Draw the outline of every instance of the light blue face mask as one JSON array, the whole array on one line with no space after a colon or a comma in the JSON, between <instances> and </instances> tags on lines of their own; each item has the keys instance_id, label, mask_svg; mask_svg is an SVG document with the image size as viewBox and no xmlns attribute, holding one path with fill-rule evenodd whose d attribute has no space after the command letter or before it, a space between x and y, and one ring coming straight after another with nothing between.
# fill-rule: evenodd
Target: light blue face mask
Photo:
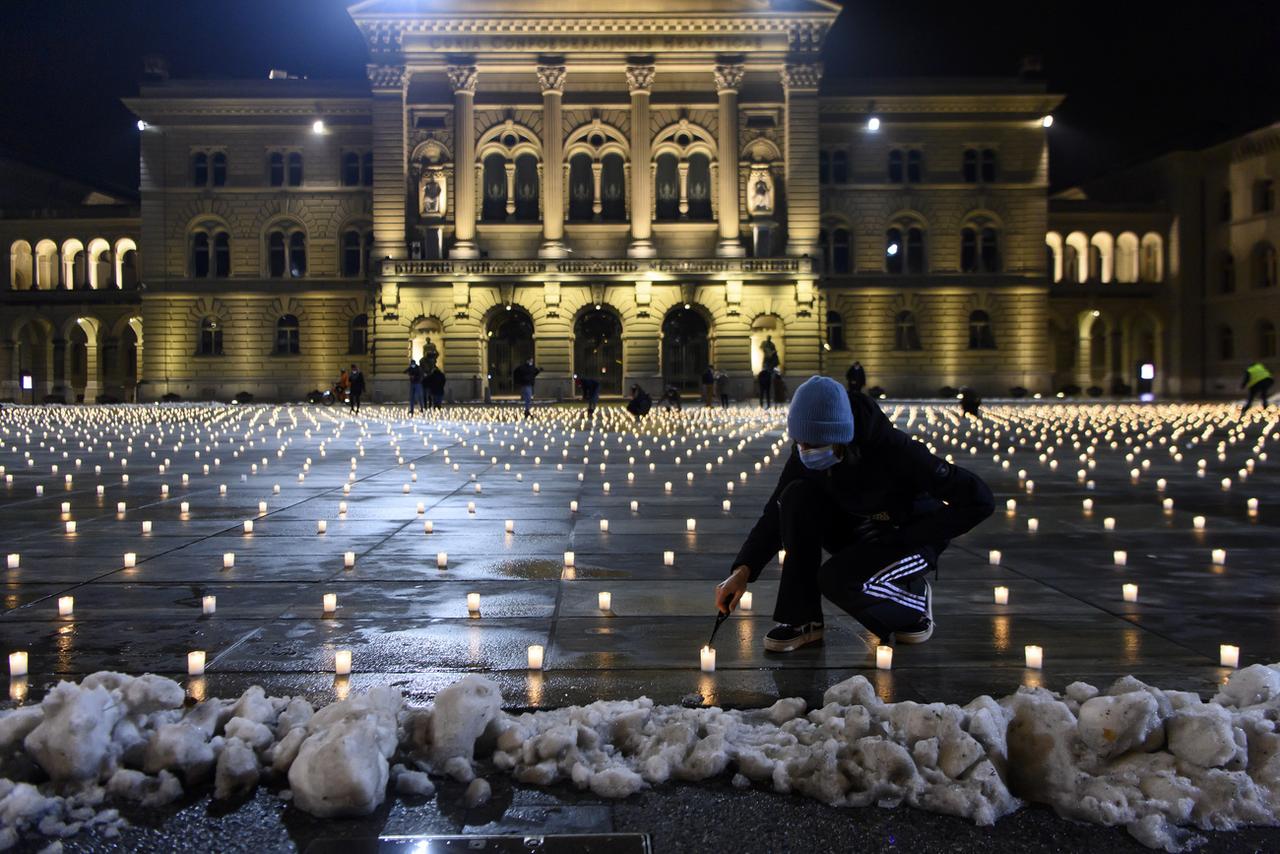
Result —
<instances>
[{"instance_id":1,"label":"light blue face mask","mask_svg":"<svg viewBox=\"0 0 1280 854\"><path fill-rule=\"evenodd\" d=\"M828 445L807 449L799 448L799 454L803 465L810 470L825 470L837 464L839 459L833 446Z\"/></svg>"}]
</instances>

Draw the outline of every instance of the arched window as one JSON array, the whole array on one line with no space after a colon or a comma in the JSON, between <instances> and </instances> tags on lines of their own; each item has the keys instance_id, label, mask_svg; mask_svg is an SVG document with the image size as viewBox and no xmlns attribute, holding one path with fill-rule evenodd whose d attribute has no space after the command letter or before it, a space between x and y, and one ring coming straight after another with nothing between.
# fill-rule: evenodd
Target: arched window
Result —
<instances>
[{"instance_id":1,"label":"arched window","mask_svg":"<svg viewBox=\"0 0 1280 854\"><path fill-rule=\"evenodd\" d=\"M361 156L361 183L365 186L373 186L373 163L374 161L372 152L364 152Z\"/></svg>"},{"instance_id":2,"label":"arched window","mask_svg":"<svg viewBox=\"0 0 1280 854\"><path fill-rule=\"evenodd\" d=\"M1236 282L1236 275L1234 257L1230 252L1224 252L1221 257L1220 266L1220 293L1229 294L1235 292Z\"/></svg>"},{"instance_id":3,"label":"arched window","mask_svg":"<svg viewBox=\"0 0 1280 854\"><path fill-rule=\"evenodd\" d=\"M907 162L906 179L908 183L921 183L923 179L924 166L923 161L923 155L921 151L916 149L912 149L907 152Z\"/></svg>"},{"instance_id":4,"label":"arched window","mask_svg":"<svg viewBox=\"0 0 1280 854\"><path fill-rule=\"evenodd\" d=\"M268 275L273 278L283 278L286 270L286 239L284 233L276 231L268 234Z\"/></svg>"},{"instance_id":5,"label":"arched window","mask_svg":"<svg viewBox=\"0 0 1280 854\"><path fill-rule=\"evenodd\" d=\"M539 218L539 197L538 164L536 156L529 153L518 155L515 161L515 217L518 222L537 222Z\"/></svg>"},{"instance_id":6,"label":"arched window","mask_svg":"<svg viewBox=\"0 0 1280 854\"><path fill-rule=\"evenodd\" d=\"M1234 334L1231 327L1224 325L1219 328L1218 339L1219 358L1225 361L1235 359Z\"/></svg>"},{"instance_id":7,"label":"arched window","mask_svg":"<svg viewBox=\"0 0 1280 854\"><path fill-rule=\"evenodd\" d=\"M516 391L513 374L516 367L534 357L535 351L533 319L523 307L508 304L506 310L493 312L486 326L487 374L490 389L493 394L509 394Z\"/></svg>"},{"instance_id":8,"label":"arched window","mask_svg":"<svg viewBox=\"0 0 1280 854\"><path fill-rule=\"evenodd\" d=\"M361 314L352 318L349 324L349 340L348 353L355 355L363 355L368 353L368 314Z\"/></svg>"},{"instance_id":9,"label":"arched window","mask_svg":"<svg viewBox=\"0 0 1280 854\"><path fill-rule=\"evenodd\" d=\"M280 355L300 355L300 331L298 319L293 315L284 315L278 319L276 326L276 335L275 354Z\"/></svg>"},{"instance_id":10,"label":"arched window","mask_svg":"<svg viewBox=\"0 0 1280 854\"><path fill-rule=\"evenodd\" d=\"M372 233L367 230L351 228L344 231L342 237L342 260L341 265L342 275L348 277L358 277L369 272L369 257L372 245Z\"/></svg>"},{"instance_id":11,"label":"arched window","mask_svg":"<svg viewBox=\"0 0 1280 854\"><path fill-rule=\"evenodd\" d=\"M697 389L700 385L700 378L708 363L710 351L709 330L706 320L696 309L678 306L667 313L662 325L662 370L664 383L685 390Z\"/></svg>"},{"instance_id":12,"label":"arched window","mask_svg":"<svg viewBox=\"0 0 1280 854\"><path fill-rule=\"evenodd\" d=\"M670 153L662 153L657 159L655 182L655 219L668 221L678 219L680 214L679 208L680 204L679 171L677 156Z\"/></svg>"},{"instance_id":13,"label":"arched window","mask_svg":"<svg viewBox=\"0 0 1280 854\"><path fill-rule=\"evenodd\" d=\"M620 154L614 152L604 155L601 161L601 213L603 220L611 222L626 222L626 189L625 166L623 158Z\"/></svg>"},{"instance_id":14,"label":"arched window","mask_svg":"<svg viewBox=\"0 0 1280 854\"><path fill-rule=\"evenodd\" d=\"M211 259L209 233L200 231L193 234L191 240L191 275L196 278L204 278L210 275Z\"/></svg>"},{"instance_id":15,"label":"arched window","mask_svg":"<svg viewBox=\"0 0 1280 854\"><path fill-rule=\"evenodd\" d=\"M284 186L285 180L285 158L283 152L270 152L268 159L268 173L270 187L280 187Z\"/></svg>"},{"instance_id":16,"label":"arched window","mask_svg":"<svg viewBox=\"0 0 1280 854\"><path fill-rule=\"evenodd\" d=\"M287 159L288 165L288 182L289 186L297 187L302 185L303 181L303 158L301 152L290 152Z\"/></svg>"},{"instance_id":17,"label":"arched window","mask_svg":"<svg viewBox=\"0 0 1280 854\"><path fill-rule=\"evenodd\" d=\"M200 323L198 354L204 356L215 356L223 354L223 327L215 317L204 317Z\"/></svg>"},{"instance_id":18,"label":"arched window","mask_svg":"<svg viewBox=\"0 0 1280 854\"><path fill-rule=\"evenodd\" d=\"M1000 271L998 236L996 229L990 226L986 226L981 229L980 236L980 264L983 272L995 273Z\"/></svg>"},{"instance_id":19,"label":"arched window","mask_svg":"<svg viewBox=\"0 0 1280 854\"><path fill-rule=\"evenodd\" d=\"M343 153L341 165L342 183L345 186L356 186L361 183L360 162L359 154L349 151Z\"/></svg>"},{"instance_id":20,"label":"arched window","mask_svg":"<svg viewBox=\"0 0 1280 854\"><path fill-rule=\"evenodd\" d=\"M1140 279L1144 282L1160 282L1163 278L1162 240L1156 233L1146 233L1141 240L1141 258Z\"/></svg>"},{"instance_id":21,"label":"arched window","mask_svg":"<svg viewBox=\"0 0 1280 854\"><path fill-rule=\"evenodd\" d=\"M218 278L226 278L230 276L231 259L228 233L224 231L217 231L214 236L213 246L214 252L213 275Z\"/></svg>"},{"instance_id":22,"label":"arched window","mask_svg":"<svg viewBox=\"0 0 1280 854\"><path fill-rule=\"evenodd\" d=\"M969 316L969 350L992 350L996 349L994 334L991 326L989 314L983 310L973 310Z\"/></svg>"},{"instance_id":23,"label":"arched window","mask_svg":"<svg viewBox=\"0 0 1280 854\"><path fill-rule=\"evenodd\" d=\"M1277 348L1277 337L1275 324L1268 320L1261 320L1258 325L1258 358L1272 358L1276 356Z\"/></svg>"},{"instance_id":24,"label":"arched window","mask_svg":"<svg viewBox=\"0 0 1280 854\"><path fill-rule=\"evenodd\" d=\"M828 347L832 350L842 351L846 349L843 318L839 311L829 309L826 314L827 335L826 340Z\"/></svg>"},{"instance_id":25,"label":"arched window","mask_svg":"<svg viewBox=\"0 0 1280 854\"><path fill-rule=\"evenodd\" d=\"M483 192L482 219L491 222L501 222L507 218L507 192L506 159L501 153L492 153L484 158L482 174L484 183Z\"/></svg>"},{"instance_id":26,"label":"arched window","mask_svg":"<svg viewBox=\"0 0 1280 854\"><path fill-rule=\"evenodd\" d=\"M898 313L895 320L895 350L906 351L917 351L922 349L921 343L918 332L914 312L907 310L903 310Z\"/></svg>"},{"instance_id":27,"label":"arched window","mask_svg":"<svg viewBox=\"0 0 1280 854\"><path fill-rule=\"evenodd\" d=\"M306 236L300 226L292 223L283 223L274 227L267 235L267 275L273 278L299 278L307 273L307 249Z\"/></svg>"},{"instance_id":28,"label":"arched window","mask_svg":"<svg viewBox=\"0 0 1280 854\"><path fill-rule=\"evenodd\" d=\"M711 194L712 190L709 156L702 153L695 153L689 156L688 167L688 217L693 220L710 220L712 216Z\"/></svg>"},{"instance_id":29,"label":"arched window","mask_svg":"<svg viewBox=\"0 0 1280 854\"><path fill-rule=\"evenodd\" d=\"M886 233L885 261L886 267L886 272L893 274L901 274L904 270L905 248L901 229L895 227L889 229Z\"/></svg>"},{"instance_id":30,"label":"arched window","mask_svg":"<svg viewBox=\"0 0 1280 854\"><path fill-rule=\"evenodd\" d=\"M981 156L981 178L983 183L992 183L996 181L997 167L997 154L995 149L982 149Z\"/></svg>"},{"instance_id":31,"label":"arched window","mask_svg":"<svg viewBox=\"0 0 1280 854\"><path fill-rule=\"evenodd\" d=\"M192 186L201 187L207 186L209 177L209 171L208 154L205 152L197 152L192 155L191 172L191 176Z\"/></svg>"},{"instance_id":32,"label":"arched window","mask_svg":"<svg viewBox=\"0 0 1280 854\"><path fill-rule=\"evenodd\" d=\"M569 221L587 221L593 219L594 197L594 180L591 156L583 151L572 156L569 165Z\"/></svg>"},{"instance_id":33,"label":"arched window","mask_svg":"<svg viewBox=\"0 0 1280 854\"><path fill-rule=\"evenodd\" d=\"M622 324L617 314L602 304L578 315L574 324L574 355L573 370L578 377L596 379L601 385L601 391L607 394L622 394L623 370Z\"/></svg>"},{"instance_id":34,"label":"arched window","mask_svg":"<svg viewBox=\"0 0 1280 854\"><path fill-rule=\"evenodd\" d=\"M846 151L842 150L835 150L831 156L831 173L832 183L837 184L847 184L849 179L848 166L848 156Z\"/></svg>"},{"instance_id":35,"label":"arched window","mask_svg":"<svg viewBox=\"0 0 1280 854\"><path fill-rule=\"evenodd\" d=\"M976 272L978 268L977 233L974 228L966 226L961 232L961 271L968 273Z\"/></svg>"},{"instance_id":36,"label":"arched window","mask_svg":"<svg viewBox=\"0 0 1280 854\"><path fill-rule=\"evenodd\" d=\"M1269 243L1264 240L1255 245L1252 255L1252 279L1254 288L1270 288L1275 286L1277 281L1277 258L1275 248Z\"/></svg>"},{"instance_id":37,"label":"arched window","mask_svg":"<svg viewBox=\"0 0 1280 854\"><path fill-rule=\"evenodd\" d=\"M15 290L35 289L33 256L31 245L26 240L17 240L11 245L10 258L11 288Z\"/></svg>"},{"instance_id":38,"label":"arched window","mask_svg":"<svg viewBox=\"0 0 1280 854\"><path fill-rule=\"evenodd\" d=\"M904 161L903 152L898 149L891 149L888 154L888 180L892 183L902 183L904 175L903 163Z\"/></svg>"},{"instance_id":39,"label":"arched window","mask_svg":"<svg viewBox=\"0 0 1280 854\"><path fill-rule=\"evenodd\" d=\"M294 231L289 238L289 272L291 277L296 278L304 276L307 270L307 257L305 235L299 231Z\"/></svg>"},{"instance_id":40,"label":"arched window","mask_svg":"<svg viewBox=\"0 0 1280 854\"><path fill-rule=\"evenodd\" d=\"M191 233L189 246L190 274L193 278L204 278L208 277L225 278L230 275L230 250L228 233L217 223L204 223Z\"/></svg>"},{"instance_id":41,"label":"arched window","mask_svg":"<svg viewBox=\"0 0 1280 854\"><path fill-rule=\"evenodd\" d=\"M915 275L922 274L926 271L924 232L920 227L912 226L906 230L906 253L905 261L906 273Z\"/></svg>"},{"instance_id":42,"label":"arched window","mask_svg":"<svg viewBox=\"0 0 1280 854\"><path fill-rule=\"evenodd\" d=\"M834 274L839 275L846 275L852 273L850 232L847 228L839 227L831 232L830 250L831 254L829 270Z\"/></svg>"},{"instance_id":43,"label":"arched window","mask_svg":"<svg viewBox=\"0 0 1280 854\"><path fill-rule=\"evenodd\" d=\"M211 158L212 185L216 187L220 187L225 186L227 178L227 155L223 152L215 152Z\"/></svg>"},{"instance_id":44,"label":"arched window","mask_svg":"<svg viewBox=\"0 0 1280 854\"><path fill-rule=\"evenodd\" d=\"M819 174L819 184L826 185L831 183L830 158L829 152L825 150L820 150L818 154Z\"/></svg>"},{"instance_id":45,"label":"arched window","mask_svg":"<svg viewBox=\"0 0 1280 854\"><path fill-rule=\"evenodd\" d=\"M962 157L962 178L965 183L977 183L979 174L979 155L977 149L964 149Z\"/></svg>"}]
</instances>

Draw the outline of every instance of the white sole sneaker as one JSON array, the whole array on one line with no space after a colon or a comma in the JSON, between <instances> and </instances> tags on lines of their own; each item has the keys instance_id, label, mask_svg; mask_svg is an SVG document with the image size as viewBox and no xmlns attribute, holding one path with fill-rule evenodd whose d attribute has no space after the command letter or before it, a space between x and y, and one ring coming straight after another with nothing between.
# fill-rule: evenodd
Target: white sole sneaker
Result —
<instances>
[{"instance_id":1,"label":"white sole sneaker","mask_svg":"<svg viewBox=\"0 0 1280 854\"><path fill-rule=\"evenodd\" d=\"M931 587L926 580L925 585L926 615L929 624L925 630L914 632L894 632L894 638L896 642L909 645L926 643L931 637L936 624L933 617L932 604L932 594Z\"/></svg>"},{"instance_id":2,"label":"white sole sneaker","mask_svg":"<svg viewBox=\"0 0 1280 854\"><path fill-rule=\"evenodd\" d=\"M822 643L824 631L823 626L814 626L809 623L809 628L794 638L783 640L772 639L766 636L764 640L764 648L768 651L782 653L794 651L811 644Z\"/></svg>"}]
</instances>

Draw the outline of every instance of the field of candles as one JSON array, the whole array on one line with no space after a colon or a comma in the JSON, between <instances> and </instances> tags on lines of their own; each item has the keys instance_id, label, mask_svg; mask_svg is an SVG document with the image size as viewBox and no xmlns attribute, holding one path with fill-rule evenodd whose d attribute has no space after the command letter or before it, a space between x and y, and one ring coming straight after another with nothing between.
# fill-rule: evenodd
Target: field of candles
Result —
<instances>
[{"instance_id":1,"label":"field of candles","mask_svg":"<svg viewBox=\"0 0 1280 854\"><path fill-rule=\"evenodd\" d=\"M830 781L780 783L728 744L712 755L623 767L599 752L579 770L524 767L522 757L597 700L617 702L595 716L650 714L670 728L705 729L707 712L776 729L805 714L819 727L862 706L892 734L903 700L956 704L957 724L996 761L979 713L1012 722L1021 713L1040 726L1051 703L1079 717L1080 736L1099 757L1113 758L1154 737L1187 704L1220 695L1233 716L1280 703L1280 670L1250 666L1280 660L1280 588L1272 571L1279 490L1268 459L1280 427L1271 414L1223 405L1018 405L988 407L977 421L956 406L885 403L897 427L986 480L996 497L995 515L945 550L933 586L936 633L921 647L887 644L828 603L825 644L782 655L764 651L783 554L709 643L716 616L713 593L772 490L789 452L784 412L693 407L636 420L608 406L589 422L580 408L542 408L526 421L517 407L465 407L410 420L402 408L368 407L361 414L310 406L9 407L0 412L0 499L5 567L0 652L8 659L8 710L31 710L30 726L89 691L66 685L62 699L49 693L59 681L103 686L144 707L165 692L149 684L144 702L100 671L165 676L189 709L217 697L254 705L252 686L262 686L276 733L234 760L216 760L219 797L246 790L236 768L266 782L294 703L335 709L426 704L451 685L456 716L507 722L494 760L523 784L570 782L602 799L630 796L664 782L729 776L744 790L763 782L830 803L860 805L852 792L832 793ZM1032 796L1013 768L992 791L966 767L878 803L906 803L988 824L1017 809L1018 798L1052 804L1064 816L1101 821L1068 806L1082 795L1070 785ZM421 764L462 809L480 809L491 795L469 763L479 731L464 734L466 763L435 753ZM1166 848L1187 842L1175 825L1197 822L1165 812L1161 821L1115 820L1141 841ZM1088 741L1089 714L1151 724L1121 748ZM402 765L391 773L393 791L425 793L436 785ZM1233 761L1198 730L1192 751L1215 770ZM299 809L326 817L325 801L288 773ZM1234 809L1230 798L1214 807L1239 824L1266 822ZM1142 684L1158 686L1162 712L1146 710ZM355 776L377 790L377 768ZM12 716L2 733L26 733Z\"/></svg>"}]
</instances>

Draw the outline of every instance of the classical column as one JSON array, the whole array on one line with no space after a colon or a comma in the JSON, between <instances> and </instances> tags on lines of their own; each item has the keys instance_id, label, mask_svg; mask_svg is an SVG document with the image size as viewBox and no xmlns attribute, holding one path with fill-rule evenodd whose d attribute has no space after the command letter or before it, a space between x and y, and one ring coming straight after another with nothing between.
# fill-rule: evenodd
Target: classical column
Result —
<instances>
[{"instance_id":1,"label":"classical column","mask_svg":"<svg viewBox=\"0 0 1280 854\"><path fill-rule=\"evenodd\" d=\"M718 212L720 239L716 252L718 256L739 257L746 255L740 237L740 213L738 174L738 91L744 75L744 67L740 64L723 64L715 66L714 75L719 107L718 119L719 137L717 141L718 157Z\"/></svg>"},{"instance_id":2,"label":"classical column","mask_svg":"<svg viewBox=\"0 0 1280 854\"><path fill-rule=\"evenodd\" d=\"M563 258L569 254L563 242L564 224L563 189L564 179L563 155L562 98L566 68L562 65L544 65L537 68L538 79L543 95L543 141L543 242L538 255L545 258Z\"/></svg>"},{"instance_id":3,"label":"classical column","mask_svg":"<svg viewBox=\"0 0 1280 854\"><path fill-rule=\"evenodd\" d=\"M655 248L652 242L651 203L650 111L649 100L655 69L652 64L628 65L626 72L631 98L631 138L630 142L631 196L630 210L631 238L627 253L630 258L650 258L655 256Z\"/></svg>"},{"instance_id":4,"label":"classical column","mask_svg":"<svg viewBox=\"0 0 1280 854\"><path fill-rule=\"evenodd\" d=\"M476 258L480 254L474 242L476 217L475 204L475 130L474 99L477 77L476 67L472 65L449 66L447 73L455 94L454 211L454 244L448 254L454 258Z\"/></svg>"},{"instance_id":5,"label":"classical column","mask_svg":"<svg viewBox=\"0 0 1280 854\"><path fill-rule=\"evenodd\" d=\"M818 87L821 76L821 64L815 63L787 65L782 74L785 95L787 232L788 236L787 255L814 255L820 226L820 206L818 176Z\"/></svg>"},{"instance_id":6,"label":"classical column","mask_svg":"<svg viewBox=\"0 0 1280 854\"><path fill-rule=\"evenodd\" d=\"M373 203L374 259L386 258L401 259L407 256L406 233L406 195L404 94L405 68L399 65L371 65L366 68L373 94L371 113L374 171L372 196Z\"/></svg>"}]
</instances>

